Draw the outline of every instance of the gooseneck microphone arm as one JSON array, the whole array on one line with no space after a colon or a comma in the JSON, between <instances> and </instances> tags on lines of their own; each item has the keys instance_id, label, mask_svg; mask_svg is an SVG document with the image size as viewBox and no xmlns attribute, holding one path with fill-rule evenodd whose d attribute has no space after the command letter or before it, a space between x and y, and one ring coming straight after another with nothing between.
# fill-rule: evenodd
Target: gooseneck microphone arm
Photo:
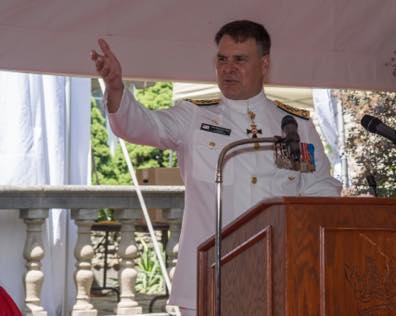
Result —
<instances>
[{"instance_id":1,"label":"gooseneck microphone arm","mask_svg":"<svg viewBox=\"0 0 396 316\"><path fill-rule=\"evenodd\" d=\"M277 136L272 137L264 138L258 138L244 139L232 142L224 147L220 153L217 164L216 175L216 221L215 244L215 294L216 297L215 302L215 316L221 316L221 239L222 217L222 192L223 174L224 158L228 151L234 148L245 144L262 143L279 143L284 141L284 138Z\"/></svg>"}]
</instances>

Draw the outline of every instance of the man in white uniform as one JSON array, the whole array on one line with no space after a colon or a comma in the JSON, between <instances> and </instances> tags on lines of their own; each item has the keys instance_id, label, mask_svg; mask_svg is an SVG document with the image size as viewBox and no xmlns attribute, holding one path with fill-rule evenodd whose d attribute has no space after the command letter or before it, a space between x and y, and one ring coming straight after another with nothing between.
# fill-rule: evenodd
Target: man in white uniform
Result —
<instances>
[{"instance_id":1,"label":"man in white uniform","mask_svg":"<svg viewBox=\"0 0 396 316\"><path fill-rule=\"evenodd\" d=\"M264 198L276 196L318 195L327 196L340 195L341 184L329 175L329 161L324 153L320 139L308 115L274 103L267 99L263 91L263 82L269 67L270 36L262 25L249 21L234 21L223 26L217 34L215 40L218 47L216 67L218 85L222 93L221 100L200 106L187 101L182 101L169 110L151 111L141 106L123 85L120 64L104 40L98 40L103 54L92 51L92 58L95 62L98 73L102 76L106 84L107 102L111 126L115 134L131 142L172 149L177 152L180 170L185 184L185 207L179 249L179 253L170 302L181 307L182 315L196 315L196 253L198 245L214 233L215 213L215 174L217 159L222 148L230 142L248 137L282 135L281 122L283 117L289 113L295 114L301 142L311 145L311 165L315 164L315 172L303 172L280 168L276 165L273 148L269 145L247 145L234 151L226 160L224 172L223 196L224 224L228 223L249 208Z\"/></svg>"}]
</instances>

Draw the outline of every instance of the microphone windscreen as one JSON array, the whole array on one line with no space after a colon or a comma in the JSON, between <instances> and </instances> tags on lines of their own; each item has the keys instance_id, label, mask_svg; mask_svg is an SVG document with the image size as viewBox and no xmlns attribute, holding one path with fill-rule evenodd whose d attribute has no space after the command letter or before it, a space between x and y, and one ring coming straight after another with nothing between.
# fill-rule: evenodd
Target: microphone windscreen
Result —
<instances>
[{"instance_id":1,"label":"microphone windscreen","mask_svg":"<svg viewBox=\"0 0 396 316\"><path fill-rule=\"evenodd\" d=\"M285 126L287 126L289 124L294 124L297 128L298 126L297 122L294 117L290 115L285 115L287 116L284 116L281 122L281 129L284 130Z\"/></svg>"},{"instance_id":2,"label":"microphone windscreen","mask_svg":"<svg viewBox=\"0 0 396 316\"><path fill-rule=\"evenodd\" d=\"M377 132L377 126L382 123L378 118L368 115L364 115L361 120L361 124L364 128L370 132L375 133Z\"/></svg>"}]
</instances>

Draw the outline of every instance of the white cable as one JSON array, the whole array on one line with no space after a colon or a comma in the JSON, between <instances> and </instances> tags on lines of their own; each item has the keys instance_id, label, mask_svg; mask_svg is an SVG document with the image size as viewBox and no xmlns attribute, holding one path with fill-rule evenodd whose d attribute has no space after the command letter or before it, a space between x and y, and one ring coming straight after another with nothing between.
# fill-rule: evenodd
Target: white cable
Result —
<instances>
[{"instance_id":1,"label":"white cable","mask_svg":"<svg viewBox=\"0 0 396 316\"><path fill-rule=\"evenodd\" d=\"M102 78L98 78L98 80L103 96L105 93L105 84L103 79Z\"/></svg>"},{"instance_id":2,"label":"white cable","mask_svg":"<svg viewBox=\"0 0 396 316\"><path fill-rule=\"evenodd\" d=\"M166 285L170 293L171 290L171 283L160 251L158 242L156 238L152 224L148 212L146 205L141 192L140 186L138 183L135 172L126 147L125 142L121 139L119 139L120 143L125 159L127 163L128 169L136 189L136 191L143 213L153 244L155 252L159 261L161 270L165 280Z\"/></svg>"},{"instance_id":3,"label":"white cable","mask_svg":"<svg viewBox=\"0 0 396 316\"><path fill-rule=\"evenodd\" d=\"M159 262L163 277L164 277L167 288L170 294L171 290L171 284L169 276L163 259L160 251L158 242L156 238L151 220L141 191L140 186L137 180L136 174L134 169L126 147L125 142L121 139L119 139L122 150L133 182L135 186L138 197L143 213L146 222L153 244L156 255ZM181 316L179 308L175 305L175 310L176 316Z\"/></svg>"}]
</instances>

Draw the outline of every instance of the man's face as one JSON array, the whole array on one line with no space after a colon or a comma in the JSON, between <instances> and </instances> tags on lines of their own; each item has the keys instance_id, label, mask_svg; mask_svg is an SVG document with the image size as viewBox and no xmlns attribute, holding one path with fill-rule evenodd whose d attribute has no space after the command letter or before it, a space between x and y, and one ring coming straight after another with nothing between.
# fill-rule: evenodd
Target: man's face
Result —
<instances>
[{"instance_id":1,"label":"man's face","mask_svg":"<svg viewBox=\"0 0 396 316\"><path fill-rule=\"evenodd\" d=\"M228 35L224 35L221 39L218 45L218 51L216 59L216 69L218 86L225 97L234 100L241 100L250 98L256 95L262 90L264 78L268 71L269 65L269 55L263 56L261 55L255 39L250 38L243 42L236 42Z\"/></svg>"}]
</instances>

